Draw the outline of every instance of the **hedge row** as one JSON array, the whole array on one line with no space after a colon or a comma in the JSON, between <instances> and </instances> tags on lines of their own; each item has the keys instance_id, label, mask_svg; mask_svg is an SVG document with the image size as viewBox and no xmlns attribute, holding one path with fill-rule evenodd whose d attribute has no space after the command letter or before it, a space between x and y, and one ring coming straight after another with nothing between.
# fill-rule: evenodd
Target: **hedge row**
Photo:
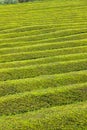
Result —
<instances>
[{"instance_id":1,"label":"hedge row","mask_svg":"<svg viewBox=\"0 0 87 130\"><path fill-rule=\"evenodd\" d=\"M35 77L41 75L46 75L55 74L68 72L75 71L86 70L87 68L87 60L85 59L83 60L71 61L63 62L59 62L44 64L39 65L27 66L18 68L14 68L2 69L0 71L0 81L3 81L11 79L11 80L14 79L29 78Z\"/></svg>"},{"instance_id":2,"label":"hedge row","mask_svg":"<svg viewBox=\"0 0 87 130\"><path fill-rule=\"evenodd\" d=\"M78 71L61 74L49 75L41 76L33 78L29 78L14 80L2 81L0 83L0 96L4 96L6 95L19 93L35 90L48 88L51 87L49 88L62 87L64 85L69 85L78 83L78 84L87 82L87 71L85 70L83 71Z\"/></svg>"},{"instance_id":3,"label":"hedge row","mask_svg":"<svg viewBox=\"0 0 87 130\"><path fill-rule=\"evenodd\" d=\"M56 56L52 56L41 58L34 59L30 60L26 59L27 60L14 61L10 62L0 63L0 69L9 68L21 67L33 65L38 65L42 64L53 63L57 62L66 61L66 62L71 60L75 60L79 59L77 60L86 59L87 57L87 53L79 53L75 54L71 54L63 55Z\"/></svg>"},{"instance_id":4,"label":"hedge row","mask_svg":"<svg viewBox=\"0 0 87 130\"><path fill-rule=\"evenodd\" d=\"M57 56L71 54L86 53L87 51L87 46L80 46L76 47L71 47L58 49L48 50L38 51L24 52L16 53L8 54L0 55L0 63L14 61L27 60L41 58L49 57L53 56Z\"/></svg>"},{"instance_id":5,"label":"hedge row","mask_svg":"<svg viewBox=\"0 0 87 130\"><path fill-rule=\"evenodd\" d=\"M0 129L9 130L20 130L18 129L25 130L54 130L52 129L59 130L77 130L86 130L87 128L87 115L86 117L87 111L87 100L86 102L69 105L64 106L48 108L37 111L24 113L25 114L20 114L13 116L1 117L0 122Z\"/></svg>"},{"instance_id":6,"label":"hedge row","mask_svg":"<svg viewBox=\"0 0 87 130\"><path fill-rule=\"evenodd\" d=\"M28 92L17 94L6 96L0 98L0 115L5 115L3 114L7 115L20 113L24 113L24 112L37 110L43 108L48 108L48 107L64 105L73 103L77 102L86 101L87 99L87 92L86 94L87 88L87 83L82 83L84 84L79 83L81 84L67 86L52 88L45 89L29 92Z\"/></svg>"}]
</instances>

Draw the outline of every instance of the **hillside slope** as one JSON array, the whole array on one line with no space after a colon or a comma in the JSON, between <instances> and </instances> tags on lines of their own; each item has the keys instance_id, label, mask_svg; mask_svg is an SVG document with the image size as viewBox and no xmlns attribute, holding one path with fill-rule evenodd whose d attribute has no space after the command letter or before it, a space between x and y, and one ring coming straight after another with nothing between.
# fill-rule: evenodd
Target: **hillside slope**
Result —
<instances>
[{"instance_id":1,"label":"hillside slope","mask_svg":"<svg viewBox=\"0 0 87 130\"><path fill-rule=\"evenodd\" d=\"M86 0L51 0L44 0L42 1L38 1L27 3L11 5L6 5L0 6L0 130L87 130L87 4Z\"/></svg>"}]
</instances>

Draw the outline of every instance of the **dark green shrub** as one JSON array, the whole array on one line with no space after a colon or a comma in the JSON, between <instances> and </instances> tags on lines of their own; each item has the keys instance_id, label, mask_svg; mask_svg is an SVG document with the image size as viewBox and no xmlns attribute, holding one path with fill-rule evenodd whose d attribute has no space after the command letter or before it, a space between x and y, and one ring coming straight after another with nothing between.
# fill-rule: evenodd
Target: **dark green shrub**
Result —
<instances>
[{"instance_id":1,"label":"dark green shrub","mask_svg":"<svg viewBox=\"0 0 87 130\"><path fill-rule=\"evenodd\" d=\"M27 2L31 1L35 1L33 0L18 0L19 3Z\"/></svg>"}]
</instances>

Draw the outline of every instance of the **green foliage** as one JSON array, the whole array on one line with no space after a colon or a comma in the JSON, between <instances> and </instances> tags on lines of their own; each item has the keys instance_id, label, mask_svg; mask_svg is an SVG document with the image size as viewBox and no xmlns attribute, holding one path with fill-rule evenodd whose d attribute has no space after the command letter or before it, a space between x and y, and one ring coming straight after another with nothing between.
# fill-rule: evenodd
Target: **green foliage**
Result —
<instances>
[{"instance_id":1,"label":"green foliage","mask_svg":"<svg viewBox=\"0 0 87 130\"><path fill-rule=\"evenodd\" d=\"M87 130L87 21L87 13L86 0L43 0L43 3L39 0L35 2L30 2L22 4L6 5L0 6L0 130ZM10 3L15 3L11 1L7 1Z\"/></svg>"},{"instance_id":2,"label":"green foliage","mask_svg":"<svg viewBox=\"0 0 87 130\"><path fill-rule=\"evenodd\" d=\"M48 108L48 107L64 105L80 101L84 101L87 100L87 93L84 92L87 91L87 87L86 89L87 83L83 83L85 84L80 84L67 86L63 86L59 88L60 87L52 88L45 89L29 92L28 92L17 94L6 96L0 99L0 115L5 115L3 114L7 115L11 114L24 113L24 112L36 110L42 108Z\"/></svg>"},{"instance_id":3,"label":"green foliage","mask_svg":"<svg viewBox=\"0 0 87 130\"><path fill-rule=\"evenodd\" d=\"M10 68L21 67L33 65L37 65L50 63L54 63L58 61L60 62L65 61L65 62L68 61L73 60L77 60L78 57L78 61L80 59L86 59L87 57L87 53L78 53L76 54L70 54L64 55L54 56L50 56L42 58L41 57L36 59L31 59L33 60L29 59L31 60L24 59L26 60L15 61L11 62L12 61L8 62L3 63L5 62L0 63L0 69L5 68Z\"/></svg>"},{"instance_id":4,"label":"green foliage","mask_svg":"<svg viewBox=\"0 0 87 130\"><path fill-rule=\"evenodd\" d=\"M73 130L77 129L78 130L86 130L87 128L87 102L82 102L84 103L81 103L66 105L55 107L44 109L38 111L28 112L29 113L20 114L13 116L5 116L1 117L0 122L0 128L2 129L4 128L6 130L24 130L55 130Z\"/></svg>"},{"instance_id":5,"label":"green foliage","mask_svg":"<svg viewBox=\"0 0 87 130\"><path fill-rule=\"evenodd\" d=\"M19 79L21 80L17 79L19 80L15 79L17 80L9 80L0 82L0 96L3 96L11 94L20 93L28 91L36 90L40 89L49 88L49 87L53 88L58 87L62 87L62 85L68 85L73 84L86 82L87 80L87 71L81 71L77 72L73 72L61 74L50 75L40 76L33 78Z\"/></svg>"},{"instance_id":6,"label":"green foliage","mask_svg":"<svg viewBox=\"0 0 87 130\"><path fill-rule=\"evenodd\" d=\"M62 73L74 71L86 70L87 68L87 60L79 60L77 61L58 62L52 63L38 65L34 65L29 67L28 66L17 68L12 68L4 69L0 70L0 81L4 81L14 79L28 78L33 77L31 78L41 75L47 75L59 73Z\"/></svg>"},{"instance_id":7,"label":"green foliage","mask_svg":"<svg viewBox=\"0 0 87 130\"><path fill-rule=\"evenodd\" d=\"M86 53L87 51L87 46L80 46L76 47L72 47L68 48L70 47L66 48L56 49L46 50L38 51L40 50L36 51L33 51L33 50L29 52L29 51L26 52L12 53L5 55L7 54L1 55L0 56L0 63L8 62L15 61L27 60L28 58L28 60L42 58L53 56L60 56L69 54L73 54L84 53L82 52Z\"/></svg>"}]
</instances>

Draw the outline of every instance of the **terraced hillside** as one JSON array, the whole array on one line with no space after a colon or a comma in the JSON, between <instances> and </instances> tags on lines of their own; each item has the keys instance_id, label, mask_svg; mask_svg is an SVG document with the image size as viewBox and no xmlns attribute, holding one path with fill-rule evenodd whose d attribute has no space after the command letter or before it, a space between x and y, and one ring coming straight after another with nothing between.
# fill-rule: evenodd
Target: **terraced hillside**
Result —
<instances>
[{"instance_id":1,"label":"terraced hillside","mask_svg":"<svg viewBox=\"0 0 87 130\"><path fill-rule=\"evenodd\" d=\"M87 130L87 1L85 0L47 0L42 1L11 5L6 5L0 6L0 130Z\"/></svg>"}]
</instances>

